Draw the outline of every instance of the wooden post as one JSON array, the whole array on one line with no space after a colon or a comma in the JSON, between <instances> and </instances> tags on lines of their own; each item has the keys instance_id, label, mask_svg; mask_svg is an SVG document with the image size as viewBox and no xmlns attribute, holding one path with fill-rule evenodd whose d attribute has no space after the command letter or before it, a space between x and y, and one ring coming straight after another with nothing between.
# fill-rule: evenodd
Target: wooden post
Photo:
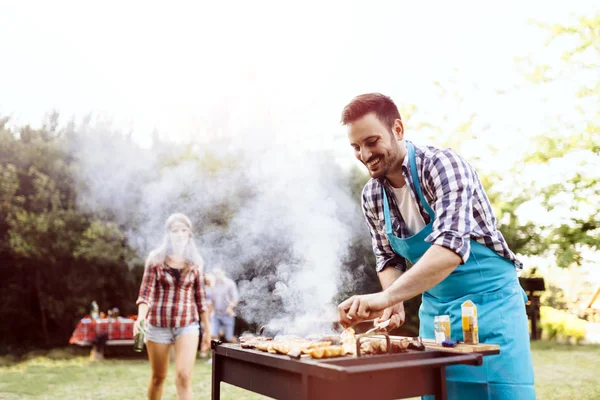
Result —
<instances>
[{"instance_id":1,"label":"wooden post","mask_svg":"<svg viewBox=\"0 0 600 400\"><path fill-rule=\"evenodd\" d=\"M539 293L545 291L545 282L543 278L533 277L529 278L519 278L520 284L525 291L529 299L528 303L526 304L526 308L528 319L531 320L531 340L538 340L539 338L538 328L540 317L540 298Z\"/></svg>"},{"instance_id":2,"label":"wooden post","mask_svg":"<svg viewBox=\"0 0 600 400\"><path fill-rule=\"evenodd\" d=\"M540 296L533 295L531 298L531 302L530 306L531 310L530 312L531 326L531 340L537 340L541 337L539 337L538 325L540 317Z\"/></svg>"}]
</instances>

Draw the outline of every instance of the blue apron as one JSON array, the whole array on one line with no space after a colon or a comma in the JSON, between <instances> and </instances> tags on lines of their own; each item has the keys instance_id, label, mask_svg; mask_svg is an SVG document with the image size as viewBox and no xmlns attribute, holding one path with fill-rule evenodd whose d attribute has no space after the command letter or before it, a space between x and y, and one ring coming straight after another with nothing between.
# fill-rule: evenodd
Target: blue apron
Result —
<instances>
[{"instance_id":1,"label":"blue apron","mask_svg":"<svg viewBox=\"0 0 600 400\"><path fill-rule=\"evenodd\" d=\"M434 287L423 293L419 312L421 337L434 339L434 315L450 315L452 340L462 340L461 303L470 299L477 307L480 343L500 344L500 355L485 356L483 365L478 367L459 365L446 368L448 399L517 399L522 400L535 399L534 379L527 320L525 309L526 296L519 283L513 263L482 244L471 239L470 255L466 263L460 265L445 279ZM387 195L383 187L383 205L387 236L393 251L415 264L432 244L424 240L431 232L435 214L423 196L417 173L413 145L407 141L410 172L414 181L419 200L432 220L420 231L405 240L393 235Z\"/></svg>"}]
</instances>

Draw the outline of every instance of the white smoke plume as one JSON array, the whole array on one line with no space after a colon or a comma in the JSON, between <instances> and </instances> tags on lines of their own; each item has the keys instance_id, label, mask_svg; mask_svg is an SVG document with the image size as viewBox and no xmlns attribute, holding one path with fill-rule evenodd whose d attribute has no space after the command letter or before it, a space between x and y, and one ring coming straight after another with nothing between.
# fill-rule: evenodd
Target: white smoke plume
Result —
<instances>
[{"instance_id":1,"label":"white smoke plume","mask_svg":"<svg viewBox=\"0 0 600 400\"><path fill-rule=\"evenodd\" d=\"M192 146L192 150L182 154L182 146L164 144L148 149L141 148L122 135L111 133L110 126L87 124L75 129L74 153L81 163L79 178L83 188L79 196L81 206L93 212L101 211L125 227L128 242L143 260L151 248L156 247L162 237L164 221L173 211L188 214L194 224L197 244L205 260L206 270L221 266L239 285L240 301L238 315L250 323L261 325L268 324L281 332L302 334L329 329L336 316L334 298L338 292L354 284L342 272L342 264L354 237L367 234L358 206L358 199L353 199L344 173L328 151L299 151L289 146L278 146L264 134L259 137L250 135L222 137ZM244 269L252 265L253 276Z\"/></svg>"}]
</instances>

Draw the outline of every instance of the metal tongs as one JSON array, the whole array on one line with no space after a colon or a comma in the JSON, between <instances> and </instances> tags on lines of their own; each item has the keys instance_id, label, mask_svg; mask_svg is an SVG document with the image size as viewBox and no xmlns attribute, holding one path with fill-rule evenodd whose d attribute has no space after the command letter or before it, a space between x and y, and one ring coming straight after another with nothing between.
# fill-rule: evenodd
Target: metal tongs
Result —
<instances>
[{"instance_id":1,"label":"metal tongs","mask_svg":"<svg viewBox=\"0 0 600 400\"><path fill-rule=\"evenodd\" d=\"M375 326L363 334L366 335L376 332L381 331L389 325L391 321L389 318L388 320L387 320L375 325Z\"/></svg>"}]
</instances>

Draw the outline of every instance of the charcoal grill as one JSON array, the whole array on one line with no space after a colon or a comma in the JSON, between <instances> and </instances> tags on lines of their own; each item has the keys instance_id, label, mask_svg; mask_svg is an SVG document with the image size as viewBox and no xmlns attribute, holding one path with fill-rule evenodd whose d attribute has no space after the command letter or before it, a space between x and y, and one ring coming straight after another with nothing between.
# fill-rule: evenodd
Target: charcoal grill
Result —
<instances>
[{"instance_id":1,"label":"charcoal grill","mask_svg":"<svg viewBox=\"0 0 600 400\"><path fill-rule=\"evenodd\" d=\"M326 359L316 359L308 358L294 359L288 356L267 353L258 350L242 348L239 344L223 344L217 341L212 341L212 400L220 400L220 383L225 382L276 399L304 400L313 399L341 400L360 399L394 399L432 395L437 399L447 399L445 367L451 365L462 364L478 366L482 364L483 353L453 353L441 350L408 350L402 353L354 357L350 356ZM497 354L497 352L485 352L485 354Z\"/></svg>"}]
</instances>

